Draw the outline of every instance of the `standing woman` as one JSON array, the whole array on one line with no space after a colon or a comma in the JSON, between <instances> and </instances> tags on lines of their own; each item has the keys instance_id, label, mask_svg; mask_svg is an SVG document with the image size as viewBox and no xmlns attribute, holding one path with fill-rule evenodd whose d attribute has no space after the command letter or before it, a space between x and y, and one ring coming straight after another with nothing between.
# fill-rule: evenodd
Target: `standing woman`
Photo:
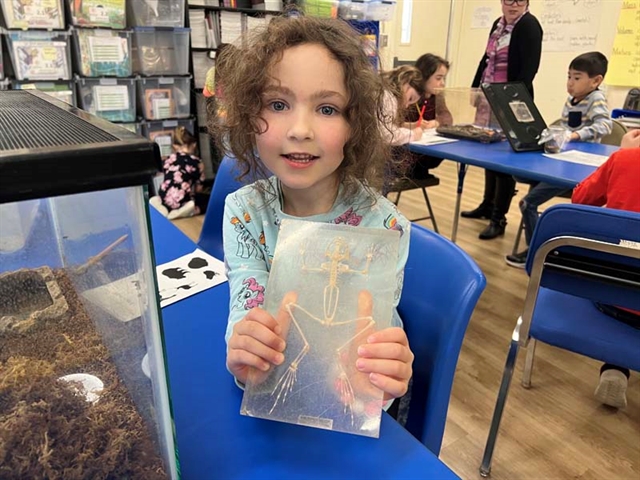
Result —
<instances>
[{"instance_id":1,"label":"standing woman","mask_svg":"<svg viewBox=\"0 0 640 480\"><path fill-rule=\"evenodd\" d=\"M472 86L477 88L482 83L494 83L518 81L523 82L533 98L533 82L540 63L543 30L536 17L528 12L529 0L501 0L503 16L495 21L492 27L485 53L479 64ZM506 217L515 189L515 180L510 175L485 169L485 188L483 202L474 210L461 212L464 218L484 218L490 220L490 224L480 233L479 238L485 240L492 239L504 234L506 223Z\"/></svg>"}]
</instances>

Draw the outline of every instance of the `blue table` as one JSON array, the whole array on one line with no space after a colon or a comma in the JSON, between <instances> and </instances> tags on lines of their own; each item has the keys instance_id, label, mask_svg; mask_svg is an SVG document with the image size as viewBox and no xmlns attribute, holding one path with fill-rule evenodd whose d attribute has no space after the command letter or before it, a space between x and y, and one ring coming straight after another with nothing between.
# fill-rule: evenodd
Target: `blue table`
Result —
<instances>
[{"instance_id":1,"label":"blue table","mask_svg":"<svg viewBox=\"0 0 640 480\"><path fill-rule=\"evenodd\" d=\"M225 368L226 347L224 337L228 312L229 289L226 283L164 308L162 312L172 400L181 468L184 479L204 480L212 478L231 479L259 479L320 478L324 480L342 478L401 479L408 478L435 479L453 479L457 477L427 449L386 414L383 414L380 439L375 439L246 417L239 414L242 394ZM165 218L151 208L151 221L156 261L161 264L193 251L196 246Z\"/></svg>"},{"instance_id":2,"label":"blue table","mask_svg":"<svg viewBox=\"0 0 640 480\"><path fill-rule=\"evenodd\" d=\"M458 162L458 181L456 202L451 241L456 241L461 199L465 176L468 165L472 165L548 183L569 189L574 187L581 181L593 172L595 167L551 159L545 156L540 152L514 152L507 141L490 144L485 144L469 141L461 140L456 142L436 145L427 145L409 144L409 149L414 152L428 155L439 158L453 160ZM570 144L570 149L601 155L610 156L618 147L592 143L576 142Z\"/></svg>"}]
</instances>

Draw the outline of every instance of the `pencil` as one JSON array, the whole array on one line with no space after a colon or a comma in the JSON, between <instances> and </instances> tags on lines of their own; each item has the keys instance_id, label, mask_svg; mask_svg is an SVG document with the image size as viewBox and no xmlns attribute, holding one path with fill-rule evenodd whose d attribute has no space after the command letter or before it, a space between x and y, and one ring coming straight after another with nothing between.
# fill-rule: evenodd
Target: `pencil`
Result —
<instances>
[{"instance_id":1,"label":"pencil","mask_svg":"<svg viewBox=\"0 0 640 480\"><path fill-rule=\"evenodd\" d=\"M423 120L423 117L426 106L426 102L425 104L423 104L422 108L419 113L419 117L417 126L420 127ZM416 106L417 108L417 105Z\"/></svg>"}]
</instances>

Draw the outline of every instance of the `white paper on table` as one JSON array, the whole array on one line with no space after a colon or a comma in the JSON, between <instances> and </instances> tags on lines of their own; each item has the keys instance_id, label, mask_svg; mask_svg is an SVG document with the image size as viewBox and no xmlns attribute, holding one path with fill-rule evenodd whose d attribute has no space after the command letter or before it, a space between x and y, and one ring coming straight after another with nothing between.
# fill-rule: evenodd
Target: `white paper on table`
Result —
<instances>
[{"instance_id":1,"label":"white paper on table","mask_svg":"<svg viewBox=\"0 0 640 480\"><path fill-rule=\"evenodd\" d=\"M191 253L178 258L172 261L156 267L161 307L165 307L183 299L227 281L223 262L197 248Z\"/></svg>"},{"instance_id":2,"label":"white paper on table","mask_svg":"<svg viewBox=\"0 0 640 480\"><path fill-rule=\"evenodd\" d=\"M425 145L432 145L448 143L457 142L458 140L438 135L435 131L435 129L429 129L424 131L422 136L419 140L411 142L412 144Z\"/></svg>"},{"instance_id":3,"label":"white paper on table","mask_svg":"<svg viewBox=\"0 0 640 480\"><path fill-rule=\"evenodd\" d=\"M608 156L599 155L575 150L570 150L555 154L542 154L549 158L580 164L596 167L601 166L608 158Z\"/></svg>"}]
</instances>

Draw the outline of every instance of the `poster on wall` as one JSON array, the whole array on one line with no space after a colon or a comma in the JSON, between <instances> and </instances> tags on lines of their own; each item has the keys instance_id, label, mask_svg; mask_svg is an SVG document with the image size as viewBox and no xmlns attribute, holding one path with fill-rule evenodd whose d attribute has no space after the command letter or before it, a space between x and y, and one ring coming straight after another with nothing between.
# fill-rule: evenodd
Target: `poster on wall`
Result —
<instances>
[{"instance_id":1,"label":"poster on wall","mask_svg":"<svg viewBox=\"0 0 640 480\"><path fill-rule=\"evenodd\" d=\"M607 75L607 83L611 85L624 86L632 86L636 87L640 85L640 27L640 0L624 0L621 9L609 65L609 71Z\"/></svg>"},{"instance_id":2,"label":"poster on wall","mask_svg":"<svg viewBox=\"0 0 640 480\"><path fill-rule=\"evenodd\" d=\"M543 0L543 9L539 19L544 31L543 44L543 51L568 52L583 52L595 48L598 36L602 6L602 0Z\"/></svg>"},{"instance_id":3,"label":"poster on wall","mask_svg":"<svg viewBox=\"0 0 640 480\"><path fill-rule=\"evenodd\" d=\"M489 29L492 25L498 15L494 8L490 6L481 6L474 8L471 21L471 29Z\"/></svg>"}]
</instances>

